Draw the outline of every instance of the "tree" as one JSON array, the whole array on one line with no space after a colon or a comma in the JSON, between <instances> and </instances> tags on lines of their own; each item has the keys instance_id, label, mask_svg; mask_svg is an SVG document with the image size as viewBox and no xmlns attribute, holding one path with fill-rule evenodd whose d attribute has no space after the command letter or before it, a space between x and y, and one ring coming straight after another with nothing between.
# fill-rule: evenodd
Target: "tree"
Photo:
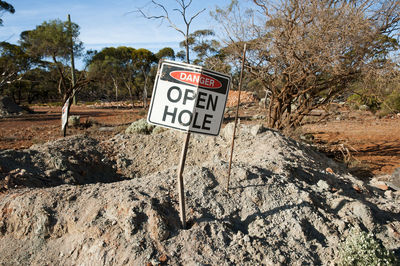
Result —
<instances>
[{"instance_id":1,"label":"tree","mask_svg":"<svg viewBox=\"0 0 400 266\"><path fill-rule=\"evenodd\" d=\"M142 48L138 49L133 52L133 57L134 65L136 69L140 70L144 78L143 95L143 106L146 110L147 106L147 87L149 75L151 68L152 65L157 61L157 57L150 51L146 49Z\"/></svg>"},{"instance_id":2,"label":"tree","mask_svg":"<svg viewBox=\"0 0 400 266\"><path fill-rule=\"evenodd\" d=\"M333 99L348 89L349 85L356 81L366 68L379 68L393 50L398 49L398 42L393 37L399 26L400 15L400 3L396 1L379 1L369 0L351 1L311 0L287 0L277 4L266 0L253 0L255 7L249 10L242 11L237 1L233 1L226 9L217 8L214 14L217 21L221 23L226 33L226 51L239 58L244 44L249 44L246 67L255 79L259 80L265 91L271 93L268 109L268 125L273 128L282 129L293 128L300 125L304 117L314 109L327 104Z\"/></svg>"},{"instance_id":3,"label":"tree","mask_svg":"<svg viewBox=\"0 0 400 266\"><path fill-rule=\"evenodd\" d=\"M107 84L107 79L112 81L112 85L115 90L115 100L118 101L118 93L121 86L126 87L129 92L130 97L133 105L132 80L135 74L135 71L133 63L133 56L135 49L130 47L124 47L122 46L117 48L111 47L107 47L105 48L95 55L92 58L89 65L89 71L91 76L98 80L103 80L103 84Z\"/></svg>"},{"instance_id":4,"label":"tree","mask_svg":"<svg viewBox=\"0 0 400 266\"><path fill-rule=\"evenodd\" d=\"M111 47L107 47L98 52L90 52L88 63L90 78L98 83L100 87L112 87L115 91L116 100L118 99L118 95L125 96L120 93L122 88L126 88L133 105L134 97L142 96L147 100L147 94L150 83L150 76L157 74L154 70L155 63L162 58L168 58L173 59L175 55L173 49L168 47L163 48L155 54L148 50L143 48L137 49L122 46L117 48Z\"/></svg>"},{"instance_id":5,"label":"tree","mask_svg":"<svg viewBox=\"0 0 400 266\"><path fill-rule=\"evenodd\" d=\"M400 72L398 62L389 60L378 69L371 68L363 72L359 80L351 85L351 91L353 94L346 99L352 106L365 105L373 112L378 111L379 109L381 115L392 113L394 114L400 112Z\"/></svg>"},{"instance_id":6,"label":"tree","mask_svg":"<svg viewBox=\"0 0 400 266\"><path fill-rule=\"evenodd\" d=\"M71 23L71 29L69 29L69 23L58 20L52 20L47 22L44 22L33 30L22 33L20 42L22 47L26 48L27 52L30 56L42 58L42 59L51 58L58 72L59 78L59 82L58 91L64 102L68 99L72 99L77 92L89 81L81 79L72 87L70 72L64 67L71 54L71 35L73 40L73 51L76 56L80 56L83 49L83 44L78 40L79 32L79 27L76 23Z\"/></svg>"},{"instance_id":7,"label":"tree","mask_svg":"<svg viewBox=\"0 0 400 266\"><path fill-rule=\"evenodd\" d=\"M0 94L1 94L6 84L11 84L17 80L22 78L23 73L30 69L32 65L38 62L38 58L33 58L28 55L23 48L17 45L11 44L7 42L1 42L0 45Z\"/></svg>"},{"instance_id":8,"label":"tree","mask_svg":"<svg viewBox=\"0 0 400 266\"><path fill-rule=\"evenodd\" d=\"M7 12L14 14L15 12L15 11L14 7L10 4L4 1L0 0L0 13ZM0 26L4 25L3 24L3 21L0 17Z\"/></svg>"},{"instance_id":9,"label":"tree","mask_svg":"<svg viewBox=\"0 0 400 266\"><path fill-rule=\"evenodd\" d=\"M173 49L169 47L165 47L165 48L160 49L155 55L158 60L165 58L173 60L175 59L175 53Z\"/></svg>"},{"instance_id":10,"label":"tree","mask_svg":"<svg viewBox=\"0 0 400 266\"><path fill-rule=\"evenodd\" d=\"M59 80L58 91L64 103L68 103L68 106L66 115L67 119L69 115L69 108L76 93L86 85L89 81L88 79L81 77L75 82L74 77L69 75L72 73L65 66L66 62L72 54L79 57L83 48L83 44L78 40L79 32L79 26L76 24L68 21L64 22L60 20L50 20L52 21L44 22L33 30L24 32L21 35L20 44L27 50L28 54L34 57L38 57L43 59L50 58L53 60L53 64L56 68L59 76ZM63 135L66 136L66 125L63 129Z\"/></svg>"},{"instance_id":11,"label":"tree","mask_svg":"<svg viewBox=\"0 0 400 266\"><path fill-rule=\"evenodd\" d=\"M164 20L168 21L169 26L174 29L178 32L182 34L185 39L186 58L186 62L190 64L189 49L188 40L190 32L190 26L193 20L200 14L205 11L205 8L197 12L193 16L188 15L188 10L191 4L192 4L192 0L187 1L183 0L175 0L179 7L172 10L178 12L181 16L183 20L185 25L184 29L179 28L174 22L170 16L168 11L166 7L160 3L154 0L152 0L150 4L163 13L160 15L148 15L141 9L136 10L141 13L144 18L150 19L154 19L164 21Z\"/></svg>"},{"instance_id":12,"label":"tree","mask_svg":"<svg viewBox=\"0 0 400 266\"><path fill-rule=\"evenodd\" d=\"M201 64L208 58L218 53L220 46L219 42L213 39L208 39L216 34L211 30L206 29L204 30L198 30L190 34L186 40L180 42L180 47L184 48L188 46L190 50L196 54L196 59L192 62L195 64Z\"/></svg>"},{"instance_id":13,"label":"tree","mask_svg":"<svg viewBox=\"0 0 400 266\"><path fill-rule=\"evenodd\" d=\"M58 96L57 89L58 81L56 77L56 69L48 69L37 67L38 68L31 69L25 73L23 79L20 81L24 82L25 88L26 88L24 97L28 103L32 103L34 100L38 100L42 102L47 102L53 100L57 100Z\"/></svg>"},{"instance_id":14,"label":"tree","mask_svg":"<svg viewBox=\"0 0 400 266\"><path fill-rule=\"evenodd\" d=\"M230 72L231 68L229 65L224 62L226 55L224 51L221 46L220 42L212 38L216 35L213 30L205 29L203 30L198 30L190 34L187 40L181 42L180 46L185 48L187 43L189 49L196 55L196 59L192 62L197 65L201 65L209 69L221 72ZM185 58L185 53L182 51L177 54L183 61Z\"/></svg>"}]
</instances>

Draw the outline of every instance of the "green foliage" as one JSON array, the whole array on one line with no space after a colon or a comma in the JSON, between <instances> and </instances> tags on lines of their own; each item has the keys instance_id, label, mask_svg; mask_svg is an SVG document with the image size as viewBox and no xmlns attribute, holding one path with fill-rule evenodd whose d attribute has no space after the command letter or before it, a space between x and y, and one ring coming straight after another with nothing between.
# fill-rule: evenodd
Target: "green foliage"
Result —
<instances>
[{"instance_id":1,"label":"green foliage","mask_svg":"<svg viewBox=\"0 0 400 266\"><path fill-rule=\"evenodd\" d=\"M211 38L216 34L212 30L206 29L198 30L194 32L189 35L187 40L180 42L180 47L185 48L187 43L190 50L196 54L196 58L192 63L199 65L204 65L209 68L212 68L207 64L209 60L219 58L221 51L221 47L220 43L216 40ZM177 54L178 58L182 59L182 60L186 58L185 52L183 50Z\"/></svg>"},{"instance_id":2,"label":"green foliage","mask_svg":"<svg viewBox=\"0 0 400 266\"><path fill-rule=\"evenodd\" d=\"M163 132L167 130L166 128L157 126L153 129L152 134L158 134Z\"/></svg>"},{"instance_id":3,"label":"green foliage","mask_svg":"<svg viewBox=\"0 0 400 266\"><path fill-rule=\"evenodd\" d=\"M88 59L89 69L89 77L96 82L91 86L97 88L99 94L106 95L111 99L114 89L116 100L125 99L128 95L133 103L134 97L138 98L140 94L145 94L144 90L151 87L151 82L149 78L155 75L156 71L151 71L158 59L167 57L170 58L174 56L174 51L170 48L162 48L156 55L146 49L136 49L129 47L122 46L120 47L107 47L98 52L91 52Z\"/></svg>"},{"instance_id":4,"label":"green foliage","mask_svg":"<svg viewBox=\"0 0 400 266\"><path fill-rule=\"evenodd\" d=\"M38 62L38 59L30 57L22 47L17 45L12 44L5 42L0 42L0 88L6 81L11 81L16 79L20 73L27 71L33 64Z\"/></svg>"},{"instance_id":5,"label":"green foliage","mask_svg":"<svg viewBox=\"0 0 400 266\"><path fill-rule=\"evenodd\" d=\"M361 231L358 229L352 228L349 233L349 235L340 247L339 254L339 265L396 265L400 262L391 251L389 251L384 247L377 241L372 233L368 233Z\"/></svg>"},{"instance_id":6,"label":"green foliage","mask_svg":"<svg viewBox=\"0 0 400 266\"><path fill-rule=\"evenodd\" d=\"M15 14L15 10L14 7L10 4L4 1L0 0L0 12L9 12L13 14L14 12ZM3 24L3 21L0 17L0 26L4 25Z\"/></svg>"},{"instance_id":7,"label":"green foliage","mask_svg":"<svg viewBox=\"0 0 400 266\"><path fill-rule=\"evenodd\" d=\"M385 111L390 113L395 112L400 112L400 92L394 91L388 96L387 96L382 105L382 108L384 112L386 112Z\"/></svg>"},{"instance_id":8,"label":"green foliage","mask_svg":"<svg viewBox=\"0 0 400 266\"><path fill-rule=\"evenodd\" d=\"M174 60L175 58L175 53L173 49L169 47L165 47L158 51L155 55L158 60L159 60L164 58Z\"/></svg>"},{"instance_id":9,"label":"green foliage","mask_svg":"<svg viewBox=\"0 0 400 266\"><path fill-rule=\"evenodd\" d=\"M59 20L54 20L46 21L39 25L34 30L23 32L21 35L21 43L22 47L26 48L28 52L31 56L35 56L43 58L46 57L67 59L70 57L71 49L71 36L72 36L74 45L73 48L75 56L79 56L83 49L83 42L78 41L79 31L79 27L76 23L71 23L71 32L69 29L69 24L66 20L65 22Z\"/></svg>"},{"instance_id":10,"label":"green foliage","mask_svg":"<svg viewBox=\"0 0 400 266\"><path fill-rule=\"evenodd\" d=\"M379 111L378 115L383 115L400 112L400 72L396 63L388 60L379 68L373 69L363 74L361 78L351 86L351 90L355 93L346 100L354 107L358 107L361 105L367 105L372 112Z\"/></svg>"},{"instance_id":11,"label":"green foliage","mask_svg":"<svg viewBox=\"0 0 400 266\"><path fill-rule=\"evenodd\" d=\"M250 91L255 92L258 97L261 97L265 95L265 91L264 88L261 83L260 80L256 79L250 79L247 84L247 85L245 89L246 91Z\"/></svg>"},{"instance_id":12,"label":"green foliage","mask_svg":"<svg viewBox=\"0 0 400 266\"><path fill-rule=\"evenodd\" d=\"M135 67L143 72L142 74L148 73L150 70L152 64L156 62L157 62L157 57L150 51L146 49L142 48L138 49L136 49L133 53L133 59Z\"/></svg>"},{"instance_id":13,"label":"green foliage","mask_svg":"<svg viewBox=\"0 0 400 266\"><path fill-rule=\"evenodd\" d=\"M128 134L136 133L137 134L151 134L153 131L155 127L154 125L151 125L147 123L145 119L141 119L134 122L126 129L125 133Z\"/></svg>"},{"instance_id":14,"label":"green foliage","mask_svg":"<svg viewBox=\"0 0 400 266\"><path fill-rule=\"evenodd\" d=\"M347 98L347 102L353 107L358 108L363 105L367 106L370 111L375 112L380 109L381 102L380 101L375 95L369 95L353 94Z\"/></svg>"}]
</instances>

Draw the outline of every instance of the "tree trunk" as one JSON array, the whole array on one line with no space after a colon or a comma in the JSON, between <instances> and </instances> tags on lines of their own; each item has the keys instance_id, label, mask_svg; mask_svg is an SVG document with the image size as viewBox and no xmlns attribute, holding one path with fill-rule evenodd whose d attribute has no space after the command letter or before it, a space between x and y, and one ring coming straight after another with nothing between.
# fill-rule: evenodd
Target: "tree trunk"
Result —
<instances>
[{"instance_id":1,"label":"tree trunk","mask_svg":"<svg viewBox=\"0 0 400 266\"><path fill-rule=\"evenodd\" d=\"M145 81L143 93L143 105L144 109L147 109L147 85L148 77L145 73Z\"/></svg>"},{"instance_id":2,"label":"tree trunk","mask_svg":"<svg viewBox=\"0 0 400 266\"><path fill-rule=\"evenodd\" d=\"M115 90L115 101L118 101L118 84L115 78L113 76L112 78Z\"/></svg>"},{"instance_id":3,"label":"tree trunk","mask_svg":"<svg viewBox=\"0 0 400 266\"><path fill-rule=\"evenodd\" d=\"M129 85L126 81L125 84L126 88L127 87L130 97L132 105L132 109L134 109L134 100L131 87Z\"/></svg>"}]
</instances>

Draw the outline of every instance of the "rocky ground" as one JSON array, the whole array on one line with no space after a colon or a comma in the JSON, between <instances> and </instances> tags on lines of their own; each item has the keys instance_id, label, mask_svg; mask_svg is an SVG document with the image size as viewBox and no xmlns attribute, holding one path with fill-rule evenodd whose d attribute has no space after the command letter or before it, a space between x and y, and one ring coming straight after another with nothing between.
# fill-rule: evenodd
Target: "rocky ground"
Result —
<instances>
[{"instance_id":1,"label":"rocky ground","mask_svg":"<svg viewBox=\"0 0 400 266\"><path fill-rule=\"evenodd\" d=\"M233 124L228 124L218 138L192 134L184 176L188 226L186 230L180 229L176 185L176 173L183 137L182 133L169 130L153 135L120 134L101 142L84 135L70 137L22 150L0 150L0 178L1 182L0 209L0 265L74 265L259 265L274 265L333 264L337 262L340 242L347 238L353 227L372 232L386 248L400 255L400 193L393 188L383 190L375 184L366 183L349 174L345 168L306 145L287 138L275 131L266 129L259 125L240 126L236 144L229 191L226 191L228 162ZM392 183L400 176L388 176Z\"/></svg>"}]
</instances>

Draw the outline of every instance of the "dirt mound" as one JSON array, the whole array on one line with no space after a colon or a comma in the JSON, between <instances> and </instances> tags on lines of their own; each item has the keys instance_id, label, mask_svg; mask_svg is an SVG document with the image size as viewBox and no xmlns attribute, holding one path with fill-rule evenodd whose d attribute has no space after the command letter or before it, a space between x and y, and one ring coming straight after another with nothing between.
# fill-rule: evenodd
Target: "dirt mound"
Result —
<instances>
[{"instance_id":1,"label":"dirt mound","mask_svg":"<svg viewBox=\"0 0 400 266\"><path fill-rule=\"evenodd\" d=\"M55 186L63 184L84 184L100 182L112 182L122 180L113 167L113 163L106 158L101 151L101 148L96 140L80 135L46 143L43 145L35 145L26 150L8 150L0 151L0 190L7 190L11 188L22 187L46 187Z\"/></svg>"},{"instance_id":2,"label":"dirt mound","mask_svg":"<svg viewBox=\"0 0 400 266\"><path fill-rule=\"evenodd\" d=\"M15 103L10 97L6 96L0 96L0 117L10 116L14 115L18 115L23 114L28 112L22 108Z\"/></svg>"},{"instance_id":3,"label":"dirt mound","mask_svg":"<svg viewBox=\"0 0 400 266\"><path fill-rule=\"evenodd\" d=\"M254 103L258 101L252 92L242 91L241 90L240 97L240 102L241 104L245 104ZM229 91L228 99L226 105L228 107L233 107L237 106L238 97L239 95L239 91L235 91L231 90L232 91Z\"/></svg>"},{"instance_id":4,"label":"dirt mound","mask_svg":"<svg viewBox=\"0 0 400 266\"><path fill-rule=\"evenodd\" d=\"M178 196L176 192L176 168L183 138L181 133L169 131L154 135L130 135L120 134L107 141L99 144L85 138L68 139L69 149L87 150L82 159L95 151L121 175L132 179L108 184L98 183L81 186L66 184L57 187L10 190L0 197L0 264L24 264L41 265L45 264L130 265L156 265L160 263L172 265L219 264L247 265L330 264L336 260L340 241L346 238L353 226L373 232L387 248L399 252L400 248L400 196L395 193L388 195L363 183L347 173L345 169L312 149L261 126L240 126L236 143L230 190L226 191L227 162L232 131L232 123L225 127L220 137L193 135L184 174L188 225L188 230L181 230L178 223ZM47 162L38 155L49 153L48 158L54 156L64 143L53 142L42 148L35 147L31 150L25 150L18 167L31 162ZM48 164L36 163L42 172L56 168ZM65 154L59 156L65 163L70 157L64 149ZM65 169L78 165L69 161L70 165L65 165Z\"/></svg>"}]
</instances>

